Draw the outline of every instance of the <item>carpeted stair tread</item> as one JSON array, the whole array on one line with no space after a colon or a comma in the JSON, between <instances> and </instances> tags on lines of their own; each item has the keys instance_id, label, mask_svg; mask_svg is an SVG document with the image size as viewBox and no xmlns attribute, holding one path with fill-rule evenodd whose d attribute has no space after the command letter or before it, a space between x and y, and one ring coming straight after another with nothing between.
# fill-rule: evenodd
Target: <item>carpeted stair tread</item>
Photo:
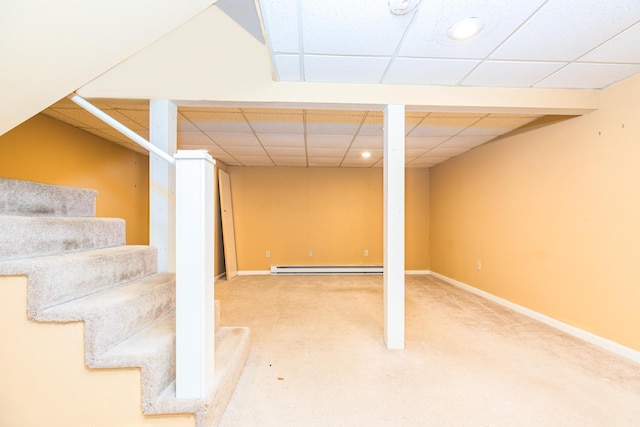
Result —
<instances>
[{"instance_id":1,"label":"carpeted stair tread","mask_svg":"<svg viewBox=\"0 0 640 427\"><path fill-rule=\"evenodd\" d=\"M159 414L196 413L196 427L214 426L218 424L228 404L249 355L250 345L250 332L248 327L220 327L216 330L215 353L215 378L211 392L203 399L177 399L175 392L175 382L171 383L153 402L145 411L149 414Z\"/></svg>"},{"instance_id":2,"label":"carpeted stair tread","mask_svg":"<svg viewBox=\"0 0 640 427\"><path fill-rule=\"evenodd\" d=\"M95 216L95 202L97 194L95 190L64 186L44 184L29 181L0 178L0 215L43 216L74 217L88 217Z\"/></svg>"},{"instance_id":3,"label":"carpeted stair tread","mask_svg":"<svg viewBox=\"0 0 640 427\"><path fill-rule=\"evenodd\" d=\"M142 404L145 411L150 406L150 402L160 394L175 378L175 314L171 313L161 318L149 325L96 358L87 366L97 368L112 368L141 367Z\"/></svg>"},{"instance_id":4,"label":"carpeted stair tread","mask_svg":"<svg viewBox=\"0 0 640 427\"><path fill-rule=\"evenodd\" d=\"M157 271L157 252L155 248L147 246L119 246L117 247L59 255L23 259L0 263L0 274L29 274L28 309L30 317L35 320L39 320L41 311L45 309L153 274Z\"/></svg>"},{"instance_id":5,"label":"carpeted stair tread","mask_svg":"<svg viewBox=\"0 0 640 427\"><path fill-rule=\"evenodd\" d=\"M85 345L87 362L90 366L94 359L120 342L130 337L143 328L169 313L175 313L175 273L159 273L113 288L49 308L41 313L40 319L60 322L85 320Z\"/></svg>"},{"instance_id":6,"label":"carpeted stair tread","mask_svg":"<svg viewBox=\"0 0 640 427\"><path fill-rule=\"evenodd\" d=\"M106 218L34 217L14 216L0 216L0 227L3 237L0 241L0 262L17 259L51 255L125 245L125 223L122 219Z\"/></svg>"}]
</instances>

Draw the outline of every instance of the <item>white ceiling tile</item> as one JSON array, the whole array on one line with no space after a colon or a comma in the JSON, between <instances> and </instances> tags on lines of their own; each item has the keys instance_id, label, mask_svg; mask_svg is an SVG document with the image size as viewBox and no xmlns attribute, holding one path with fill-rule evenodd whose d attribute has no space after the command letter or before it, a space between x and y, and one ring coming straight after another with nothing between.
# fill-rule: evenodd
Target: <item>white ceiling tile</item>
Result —
<instances>
[{"instance_id":1,"label":"white ceiling tile","mask_svg":"<svg viewBox=\"0 0 640 427\"><path fill-rule=\"evenodd\" d=\"M343 82L362 83L378 83L381 79L391 57L342 56L330 56L304 55L305 82L335 82L339 83Z\"/></svg>"},{"instance_id":2,"label":"white ceiling tile","mask_svg":"<svg viewBox=\"0 0 640 427\"><path fill-rule=\"evenodd\" d=\"M268 147L304 147L304 135L300 134L257 134L258 137L263 146Z\"/></svg>"},{"instance_id":3,"label":"white ceiling tile","mask_svg":"<svg viewBox=\"0 0 640 427\"><path fill-rule=\"evenodd\" d=\"M314 158L309 158L308 162L309 166L314 167L314 166L321 167L338 167L340 164L342 159L339 157L312 157Z\"/></svg>"},{"instance_id":4,"label":"white ceiling tile","mask_svg":"<svg viewBox=\"0 0 640 427\"><path fill-rule=\"evenodd\" d=\"M251 129L241 113L234 113L214 111L185 111L181 113L190 121L203 131L208 132L251 132Z\"/></svg>"},{"instance_id":5,"label":"white ceiling tile","mask_svg":"<svg viewBox=\"0 0 640 427\"><path fill-rule=\"evenodd\" d=\"M377 136L375 135L383 136L383 116L368 115L365 119L363 124L358 133L359 136Z\"/></svg>"},{"instance_id":6,"label":"white ceiling tile","mask_svg":"<svg viewBox=\"0 0 640 427\"><path fill-rule=\"evenodd\" d=\"M62 121L72 126L78 127L82 127L87 126L83 122L74 119L64 114L65 109L49 108L43 111L44 114L57 120Z\"/></svg>"},{"instance_id":7,"label":"white ceiling tile","mask_svg":"<svg viewBox=\"0 0 640 427\"><path fill-rule=\"evenodd\" d=\"M305 157L306 153L305 148L285 147L270 147L265 149L272 158L277 157Z\"/></svg>"},{"instance_id":8,"label":"white ceiling tile","mask_svg":"<svg viewBox=\"0 0 640 427\"><path fill-rule=\"evenodd\" d=\"M248 147L242 146L223 146L224 150L231 155L239 159L239 157L254 156L266 156L265 150L261 147L256 147L252 146Z\"/></svg>"},{"instance_id":9,"label":"white ceiling tile","mask_svg":"<svg viewBox=\"0 0 640 427\"><path fill-rule=\"evenodd\" d=\"M243 133L221 132L206 132L207 136L220 146L232 146L236 145L241 146L259 146L260 144L256 138L253 133Z\"/></svg>"},{"instance_id":10,"label":"white ceiling tile","mask_svg":"<svg viewBox=\"0 0 640 427\"><path fill-rule=\"evenodd\" d=\"M294 134L303 134L304 132L303 116L295 114L272 114L244 113L250 125L256 133Z\"/></svg>"},{"instance_id":11,"label":"white ceiling tile","mask_svg":"<svg viewBox=\"0 0 640 427\"><path fill-rule=\"evenodd\" d=\"M178 115L178 131L200 132L200 129L188 120L183 114L179 112Z\"/></svg>"},{"instance_id":12,"label":"white ceiling tile","mask_svg":"<svg viewBox=\"0 0 640 427\"><path fill-rule=\"evenodd\" d=\"M443 143L448 137L446 136L427 136L415 137L411 136L405 138L405 148L413 148L430 149L435 147Z\"/></svg>"},{"instance_id":13,"label":"white ceiling tile","mask_svg":"<svg viewBox=\"0 0 640 427\"><path fill-rule=\"evenodd\" d=\"M371 55L390 56L395 52L396 46L401 39L406 28L412 18L412 14L400 17L389 12L388 1L353 0L302 1L302 18L304 46L305 53L317 53L347 55Z\"/></svg>"},{"instance_id":14,"label":"white ceiling tile","mask_svg":"<svg viewBox=\"0 0 640 427\"><path fill-rule=\"evenodd\" d=\"M177 136L178 138L178 144L185 145L209 145L214 144L212 140L205 134L201 132L194 132L180 131Z\"/></svg>"},{"instance_id":15,"label":"white ceiling tile","mask_svg":"<svg viewBox=\"0 0 640 427\"><path fill-rule=\"evenodd\" d=\"M306 129L309 134L340 135L355 135L359 128L362 121L361 116L353 116L336 114L330 115L317 115L307 114L306 119Z\"/></svg>"},{"instance_id":16,"label":"white ceiling tile","mask_svg":"<svg viewBox=\"0 0 640 427\"><path fill-rule=\"evenodd\" d=\"M430 0L424 2L415 21L404 40L399 54L400 56L423 57L473 58L480 59L485 57L493 50L521 24L526 18L542 4L544 0L494 1L478 0L456 1L446 0ZM479 17L483 20L484 28L478 35L468 41L456 41L449 38L447 34L448 28L460 20L468 17Z\"/></svg>"},{"instance_id":17,"label":"white ceiling tile","mask_svg":"<svg viewBox=\"0 0 640 427\"><path fill-rule=\"evenodd\" d=\"M369 160L373 161L378 159L383 156L383 149L360 149L351 147L346 154L345 159L358 159ZM368 152L371 156L368 158L363 157L361 153Z\"/></svg>"},{"instance_id":18,"label":"white ceiling tile","mask_svg":"<svg viewBox=\"0 0 640 427\"><path fill-rule=\"evenodd\" d=\"M640 65L618 64L573 63L564 68L537 84L535 87L548 88L572 88L593 89L605 87L629 77L640 72Z\"/></svg>"},{"instance_id":19,"label":"white ceiling tile","mask_svg":"<svg viewBox=\"0 0 640 427\"><path fill-rule=\"evenodd\" d=\"M391 64L388 71L383 80L383 83L398 84L444 85L455 85L467 75L481 61L473 60L424 59L420 58L397 58Z\"/></svg>"},{"instance_id":20,"label":"white ceiling tile","mask_svg":"<svg viewBox=\"0 0 640 427\"><path fill-rule=\"evenodd\" d=\"M263 18L263 22L266 22L266 26L267 40L273 52L286 52L293 53L298 52L299 41L298 40L298 10L295 3L290 0L260 0L259 3Z\"/></svg>"},{"instance_id":21,"label":"white ceiling tile","mask_svg":"<svg viewBox=\"0 0 640 427\"><path fill-rule=\"evenodd\" d=\"M406 149L405 150L405 158L408 159L414 159L424 154L428 151L428 149L416 148L408 148Z\"/></svg>"},{"instance_id":22,"label":"white ceiling tile","mask_svg":"<svg viewBox=\"0 0 640 427\"><path fill-rule=\"evenodd\" d=\"M229 154L221 148L216 146L213 146L210 144L206 145L179 145L177 149L186 150L207 150L211 156L215 159L222 157L229 156Z\"/></svg>"},{"instance_id":23,"label":"white ceiling tile","mask_svg":"<svg viewBox=\"0 0 640 427\"><path fill-rule=\"evenodd\" d=\"M407 163L407 167L411 168L412 167L430 167L435 165L436 164L441 162L443 160L434 160L426 158L418 158L413 160L412 160Z\"/></svg>"},{"instance_id":24,"label":"white ceiling tile","mask_svg":"<svg viewBox=\"0 0 640 427\"><path fill-rule=\"evenodd\" d=\"M536 119L536 117L509 117L490 116L481 119L471 127L467 128L458 134L467 136L478 135L498 136L520 127Z\"/></svg>"},{"instance_id":25,"label":"white ceiling tile","mask_svg":"<svg viewBox=\"0 0 640 427\"><path fill-rule=\"evenodd\" d=\"M461 84L465 86L515 87L530 87L559 69L567 63L549 62L497 61L486 61L481 64L466 77Z\"/></svg>"},{"instance_id":26,"label":"white ceiling tile","mask_svg":"<svg viewBox=\"0 0 640 427\"><path fill-rule=\"evenodd\" d=\"M276 114L285 115L289 114L296 115L302 115L305 110L300 108L263 108L243 107L240 112L255 114Z\"/></svg>"},{"instance_id":27,"label":"white ceiling tile","mask_svg":"<svg viewBox=\"0 0 640 427\"><path fill-rule=\"evenodd\" d=\"M108 105L109 108L123 110L131 109L132 110L144 110L148 111L150 102L147 100L121 99L108 99L103 101Z\"/></svg>"},{"instance_id":28,"label":"white ceiling tile","mask_svg":"<svg viewBox=\"0 0 640 427\"><path fill-rule=\"evenodd\" d=\"M285 166L306 167L307 163L306 157L272 157L273 162L278 166L285 167Z\"/></svg>"},{"instance_id":29,"label":"white ceiling tile","mask_svg":"<svg viewBox=\"0 0 640 427\"><path fill-rule=\"evenodd\" d=\"M465 136L457 135L448 140L441 145L444 147L463 147L472 148L480 145L490 141L496 137L492 136L481 135L471 136Z\"/></svg>"},{"instance_id":30,"label":"white ceiling tile","mask_svg":"<svg viewBox=\"0 0 640 427\"><path fill-rule=\"evenodd\" d=\"M384 144L384 140L383 136L363 136L359 133L355 138L350 148L382 149Z\"/></svg>"},{"instance_id":31,"label":"white ceiling tile","mask_svg":"<svg viewBox=\"0 0 640 427\"><path fill-rule=\"evenodd\" d=\"M271 159L266 156L234 156L236 160L243 164L245 166L275 166Z\"/></svg>"},{"instance_id":32,"label":"white ceiling tile","mask_svg":"<svg viewBox=\"0 0 640 427\"><path fill-rule=\"evenodd\" d=\"M343 158L346 152L346 148L308 148L307 151L309 157L336 157Z\"/></svg>"},{"instance_id":33,"label":"white ceiling tile","mask_svg":"<svg viewBox=\"0 0 640 427\"><path fill-rule=\"evenodd\" d=\"M639 23L579 59L580 61L601 62L640 63L640 49L637 47L640 46L640 23Z\"/></svg>"},{"instance_id":34,"label":"white ceiling tile","mask_svg":"<svg viewBox=\"0 0 640 427\"><path fill-rule=\"evenodd\" d=\"M410 132L409 137L428 136L451 136L457 134L480 119L473 117L432 117L430 116L426 118Z\"/></svg>"},{"instance_id":35,"label":"white ceiling tile","mask_svg":"<svg viewBox=\"0 0 640 427\"><path fill-rule=\"evenodd\" d=\"M640 16L640 2L636 0L620 0L605 2L598 0L565 0L563 1L549 1L525 24L490 56L494 59L512 59L554 61L570 61L582 56L594 46L604 42L617 34L620 28L625 28L637 21Z\"/></svg>"},{"instance_id":36,"label":"white ceiling tile","mask_svg":"<svg viewBox=\"0 0 640 427\"><path fill-rule=\"evenodd\" d=\"M374 159L370 158L369 159L357 158L345 158L340 165L342 167L372 167L376 163L378 159Z\"/></svg>"},{"instance_id":37,"label":"white ceiling tile","mask_svg":"<svg viewBox=\"0 0 640 427\"><path fill-rule=\"evenodd\" d=\"M309 134L307 137L307 148L337 148L346 149L349 145L353 137L350 135L323 135Z\"/></svg>"},{"instance_id":38,"label":"white ceiling tile","mask_svg":"<svg viewBox=\"0 0 640 427\"><path fill-rule=\"evenodd\" d=\"M89 128L100 129L113 129L112 127L96 117L87 111L83 109L78 107L79 108L66 108L62 109L56 108L50 108L49 110L70 118L75 123L77 123L83 127ZM112 111L108 110L107 113L109 113Z\"/></svg>"},{"instance_id":39,"label":"white ceiling tile","mask_svg":"<svg viewBox=\"0 0 640 427\"><path fill-rule=\"evenodd\" d=\"M227 155L220 155L214 158L228 165L240 165L242 164L231 156Z\"/></svg>"},{"instance_id":40,"label":"white ceiling tile","mask_svg":"<svg viewBox=\"0 0 640 427\"><path fill-rule=\"evenodd\" d=\"M111 110L110 115L124 125L134 130L139 129L149 129L149 110L136 110L120 109L118 110ZM121 122L120 118L124 118Z\"/></svg>"},{"instance_id":41,"label":"white ceiling tile","mask_svg":"<svg viewBox=\"0 0 640 427\"><path fill-rule=\"evenodd\" d=\"M445 156L451 157L455 156L469 150L469 148L465 147L436 147L428 152L426 156L433 157L447 157Z\"/></svg>"},{"instance_id":42,"label":"white ceiling tile","mask_svg":"<svg viewBox=\"0 0 640 427\"><path fill-rule=\"evenodd\" d=\"M274 66L276 74L276 81L301 81L302 79L301 73L300 56L288 54L289 55L280 54L276 55L273 55Z\"/></svg>"}]
</instances>

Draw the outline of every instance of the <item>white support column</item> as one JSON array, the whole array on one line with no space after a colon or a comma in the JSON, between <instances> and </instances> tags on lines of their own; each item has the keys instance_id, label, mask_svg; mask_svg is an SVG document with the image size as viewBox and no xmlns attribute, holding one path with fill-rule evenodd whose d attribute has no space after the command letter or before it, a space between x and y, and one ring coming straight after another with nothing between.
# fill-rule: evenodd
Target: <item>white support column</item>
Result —
<instances>
[{"instance_id":1,"label":"white support column","mask_svg":"<svg viewBox=\"0 0 640 427\"><path fill-rule=\"evenodd\" d=\"M387 348L392 349L404 349L405 321L405 293L404 270L405 259L404 236L405 208L405 105L387 105L384 111L384 335Z\"/></svg>"},{"instance_id":2,"label":"white support column","mask_svg":"<svg viewBox=\"0 0 640 427\"><path fill-rule=\"evenodd\" d=\"M158 248L158 268L159 272L175 271L175 167L154 153L149 154L149 206L150 226L149 235L150 245ZM176 153L177 143L177 107L171 100L150 100L150 142L172 157Z\"/></svg>"},{"instance_id":3,"label":"white support column","mask_svg":"<svg viewBox=\"0 0 640 427\"><path fill-rule=\"evenodd\" d=\"M214 223L214 159L204 150L183 151L179 150L176 155L176 246L177 252L176 275L176 397L181 398L203 398L213 385L214 375L214 347L215 343L214 318Z\"/></svg>"}]
</instances>

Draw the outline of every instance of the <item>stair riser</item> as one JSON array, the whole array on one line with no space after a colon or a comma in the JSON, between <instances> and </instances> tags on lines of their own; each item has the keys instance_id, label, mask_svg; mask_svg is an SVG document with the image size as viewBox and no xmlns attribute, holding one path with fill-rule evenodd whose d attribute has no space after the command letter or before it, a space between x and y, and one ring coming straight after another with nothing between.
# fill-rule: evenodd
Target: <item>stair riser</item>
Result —
<instances>
[{"instance_id":1,"label":"stair riser","mask_svg":"<svg viewBox=\"0 0 640 427\"><path fill-rule=\"evenodd\" d=\"M8 216L0 216L0 228L4 237L0 241L0 262L17 259L33 257L54 255L63 253L125 245L125 224L123 220L117 219L75 218L43 218Z\"/></svg>"},{"instance_id":2,"label":"stair riser","mask_svg":"<svg viewBox=\"0 0 640 427\"><path fill-rule=\"evenodd\" d=\"M157 268L157 252L155 248L143 246L127 246L63 255L11 261L0 264L0 274L29 274L29 282L28 301L30 317L35 320L40 320L40 314L44 309L116 286L155 273Z\"/></svg>"},{"instance_id":3,"label":"stair riser","mask_svg":"<svg viewBox=\"0 0 640 427\"><path fill-rule=\"evenodd\" d=\"M128 338L138 331L164 315L175 311L175 287L165 287L152 293L143 295L136 301L131 301L100 313L86 322L85 331L85 346L87 355L96 356L106 351L119 342Z\"/></svg>"},{"instance_id":4,"label":"stair riser","mask_svg":"<svg viewBox=\"0 0 640 427\"><path fill-rule=\"evenodd\" d=\"M70 217L88 217L95 216L95 210L97 191L71 187L44 184L27 181L0 178L0 215L45 216Z\"/></svg>"}]
</instances>

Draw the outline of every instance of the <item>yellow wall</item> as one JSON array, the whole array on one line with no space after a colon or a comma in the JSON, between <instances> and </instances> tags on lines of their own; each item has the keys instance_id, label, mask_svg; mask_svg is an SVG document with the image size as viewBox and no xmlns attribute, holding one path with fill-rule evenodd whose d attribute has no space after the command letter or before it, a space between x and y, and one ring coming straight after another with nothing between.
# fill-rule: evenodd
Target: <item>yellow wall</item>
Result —
<instances>
[{"instance_id":1,"label":"yellow wall","mask_svg":"<svg viewBox=\"0 0 640 427\"><path fill-rule=\"evenodd\" d=\"M84 361L83 322L61 323L35 323L28 320L26 314L27 277L0 277L0 299L3 305L0 311L0 338L3 350L0 354L0 376L2 384L0 391L0 426L38 427L42 426L55 427L85 426L98 427L163 427L194 426L194 415L160 416L143 416L141 409L140 369L110 369L94 370L86 368Z\"/></svg>"},{"instance_id":2,"label":"yellow wall","mask_svg":"<svg viewBox=\"0 0 640 427\"><path fill-rule=\"evenodd\" d=\"M483 146L431 169L431 270L640 351L640 337L637 327L640 322L640 289L637 269L640 237L640 76L602 91L602 110L587 115L519 134ZM480 272L476 268L476 261L482 261Z\"/></svg>"},{"instance_id":3,"label":"yellow wall","mask_svg":"<svg viewBox=\"0 0 640 427\"><path fill-rule=\"evenodd\" d=\"M229 166L228 170L231 182L239 270L268 270L271 265L381 265L383 261L383 186L382 169L336 168L270 168ZM407 269L428 270L428 200L429 170L408 169L407 174ZM270 259L264 255L268 249L271 254ZM309 250L313 250L313 256L309 256ZM363 256L366 249L369 255Z\"/></svg>"},{"instance_id":4,"label":"yellow wall","mask_svg":"<svg viewBox=\"0 0 640 427\"><path fill-rule=\"evenodd\" d=\"M96 214L100 217L114 217L126 219L127 244L148 244L148 157L43 115L38 115L0 137L0 176L8 178L20 179L53 184L90 188L98 191Z\"/></svg>"}]
</instances>

